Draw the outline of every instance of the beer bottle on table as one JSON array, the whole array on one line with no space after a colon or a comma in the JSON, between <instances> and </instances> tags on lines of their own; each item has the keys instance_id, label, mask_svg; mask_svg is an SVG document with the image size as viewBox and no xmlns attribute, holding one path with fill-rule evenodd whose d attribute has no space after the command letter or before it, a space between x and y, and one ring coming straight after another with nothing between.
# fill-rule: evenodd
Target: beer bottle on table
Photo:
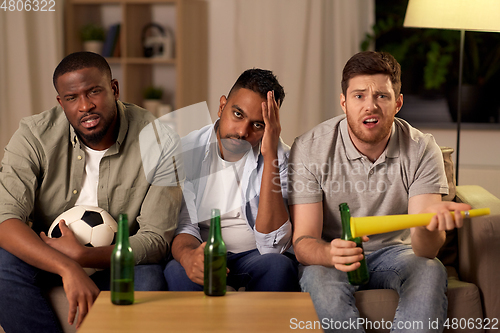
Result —
<instances>
[{"instance_id":1,"label":"beer bottle on table","mask_svg":"<svg viewBox=\"0 0 500 333\"><path fill-rule=\"evenodd\" d=\"M226 271L227 255L226 246L222 238L221 232L220 213L219 209L212 209L211 214L211 219L208 239L204 251L204 293L209 296L223 296L226 292Z\"/></svg>"},{"instance_id":2,"label":"beer bottle on table","mask_svg":"<svg viewBox=\"0 0 500 333\"><path fill-rule=\"evenodd\" d=\"M127 214L120 214L119 217L118 229L115 248L112 253L111 260L111 300L113 304L120 305L128 305L134 303L134 270L135 262L132 250L129 241L129 230Z\"/></svg>"},{"instance_id":3,"label":"beer bottle on table","mask_svg":"<svg viewBox=\"0 0 500 333\"><path fill-rule=\"evenodd\" d=\"M339 205L341 215L342 227L342 239L355 242L357 247L363 248L361 237L353 238L351 234L351 229L350 222L351 218L349 208L347 203L343 203ZM369 280L369 273L365 258L360 261L361 266L357 269L353 271L347 272L349 283L352 285L361 285L366 284Z\"/></svg>"}]
</instances>

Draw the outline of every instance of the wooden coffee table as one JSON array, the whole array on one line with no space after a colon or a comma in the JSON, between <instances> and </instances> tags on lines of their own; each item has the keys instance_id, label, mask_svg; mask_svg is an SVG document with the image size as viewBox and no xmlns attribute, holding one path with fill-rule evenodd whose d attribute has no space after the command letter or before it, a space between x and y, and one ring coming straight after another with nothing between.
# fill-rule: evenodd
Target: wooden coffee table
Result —
<instances>
[{"instance_id":1,"label":"wooden coffee table","mask_svg":"<svg viewBox=\"0 0 500 333\"><path fill-rule=\"evenodd\" d=\"M111 303L109 290L101 292L77 333L124 332L221 332L280 332L289 331L294 327L305 326L316 321L316 326L319 327L319 321L309 294L298 292L228 292L224 297L206 297L203 292L135 292L135 304L126 306L116 306Z\"/></svg>"}]
</instances>

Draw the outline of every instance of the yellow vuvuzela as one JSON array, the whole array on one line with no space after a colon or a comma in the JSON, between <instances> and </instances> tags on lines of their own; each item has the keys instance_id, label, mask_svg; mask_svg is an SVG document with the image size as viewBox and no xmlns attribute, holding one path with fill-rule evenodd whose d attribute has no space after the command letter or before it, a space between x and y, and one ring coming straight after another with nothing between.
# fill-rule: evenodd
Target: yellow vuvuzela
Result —
<instances>
[{"instance_id":1,"label":"yellow vuvuzela","mask_svg":"<svg viewBox=\"0 0 500 333\"><path fill-rule=\"evenodd\" d=\"M353 238L358 237L389 232L420 226L425 226L429 224L435 213L430 213L426 214L410 214L363 217L351 217L350 226L351 224L351 233ZM464 217L473 217L491 214L489 208L482 208L480 209L474 209L467 211L462 211L461 214ZM451 213L454 218L454 212L451 212Z\"/></svg>"}]
</instances>

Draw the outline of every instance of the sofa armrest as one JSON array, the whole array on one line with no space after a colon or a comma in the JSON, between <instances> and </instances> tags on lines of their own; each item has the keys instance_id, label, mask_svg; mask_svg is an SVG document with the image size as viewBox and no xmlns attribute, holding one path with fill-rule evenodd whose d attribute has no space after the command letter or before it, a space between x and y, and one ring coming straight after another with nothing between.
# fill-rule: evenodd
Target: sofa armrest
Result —
<instances>
[{"instance_id":1,"label":"sofa armrest","mask_svg":"<svg viewBox=\"0 0 500 333\"><path fill-rule=\"evenodd\" d=\"M500 258L500 199L499 199L480 186L458 186L456 200L460 202L468 203L474 208L480 208L489 207L491 210L491 215L469 219L465 219L463 228L458 230L458 238L459 274L461 280L473 283L477 285L480 291L485 318L500 318L500 289L498 286L498 278L500 275L500 266L498 262Z\"/></svg>"},{"instance_id":2,"label":"sofa armrest","mask_svg":"<svg viewBox=\"0 0 500 333\"><path fill-rule=\"evenodd\" d=\"M474 210L474 208L485 208L487 207L491 209L491 215L500 215L500 199L495 196L482 187L475 185L464 185L456 187L456 194L455 201L470 204Z\"/></svg>"}]
</instances>

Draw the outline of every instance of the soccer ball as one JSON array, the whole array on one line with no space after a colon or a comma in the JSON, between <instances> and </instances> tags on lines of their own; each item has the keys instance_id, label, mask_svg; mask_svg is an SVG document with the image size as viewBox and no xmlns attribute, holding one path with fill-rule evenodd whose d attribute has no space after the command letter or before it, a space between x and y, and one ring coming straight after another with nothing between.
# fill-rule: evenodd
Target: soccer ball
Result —
<instances>
[{"instance_id":1,"label":"soccer ball","mask_svg":"<svg viewBox=\"0 0 500 333\"><path fill-rule=\"evenodd\" d=\"M117 230L117 223L110 214L103 209L98 207L84 206L76 206L60 214L53 222L47 235L52 238L57 238L62 235L59 226L60 219L63 219L68 227L72 231L79 242L88 247L94 247L107 246L113 244ZM94 273L99 269L91 268L83 268L89 276Z\"/></svg>"}]
</instances>

